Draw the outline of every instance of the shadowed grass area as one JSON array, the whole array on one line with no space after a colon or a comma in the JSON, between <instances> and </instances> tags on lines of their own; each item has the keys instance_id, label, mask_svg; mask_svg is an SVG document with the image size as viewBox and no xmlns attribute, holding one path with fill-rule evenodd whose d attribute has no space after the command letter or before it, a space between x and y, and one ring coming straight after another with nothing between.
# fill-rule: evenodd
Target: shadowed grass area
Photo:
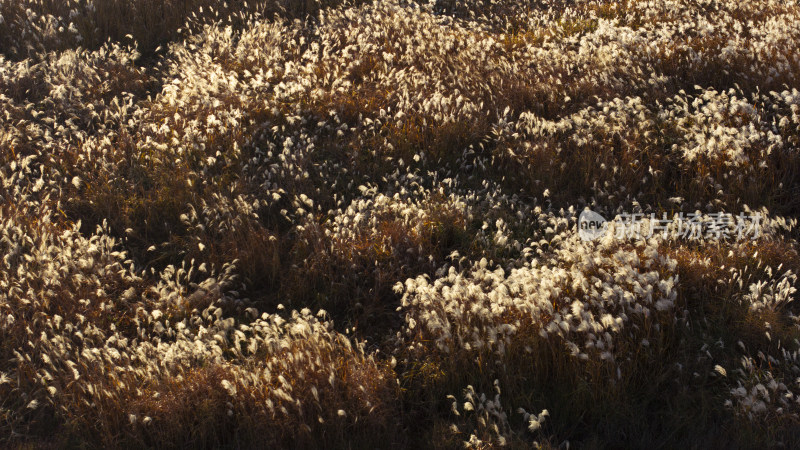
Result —
<instances>
[{"instance_id":1,"label":"shadowed grass area","mask_svg":"<svg viewBox=\"0 0 800 450\"><path fill-rule=\"evenodd\" d=\"M286 19L297 18L302 20L317 13L321 9L338 5L339 1L315 0L257 0L249 2L236 0L222 2L215 0L137 0L133 1L107 0L92 2L81 0L63 2L55 0L3 0L0 4L0 14L3 18L0 34L0 47L3 55L12 60L34 57L41 52L60 51L78 46L89 49L96 49L108 41L136 45L146 59L154 56L156 50L172 41L187 36L188 32L201 29L204 24L219 23L241 28L253 13L269 19L276 18Z\"/></svg>"}]
</instances>

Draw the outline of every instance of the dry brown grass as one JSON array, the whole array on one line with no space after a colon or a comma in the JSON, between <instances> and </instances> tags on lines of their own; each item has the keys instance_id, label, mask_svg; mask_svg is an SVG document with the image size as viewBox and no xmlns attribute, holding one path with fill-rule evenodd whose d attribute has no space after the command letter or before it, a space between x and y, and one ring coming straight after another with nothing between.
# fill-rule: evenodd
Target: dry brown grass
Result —
<instances>
[{"instance_id":1,"label":"dry brown grass","mask_svg":"<svg viewBox=\"0 0 800 450\"><path fill-rule=\"evenodd\" d=\"M800 211L800 131L791 94L799 61L792 38L771 40L752 31L772 20L798 18L797 7L695 2L676 12L644 1L540 2L438 1L432 11L407 3L340 7L317 19L316 14L339 0L281 0L250 4L204 0L98 0L94 10L53 0L0 0L0 54L0 88L0 223L9 235L0 236L0 446L119 447L462 447L472 429L488 442L495 436L475 415L454 416L445 397L471 386L489 395L499 379L511 447L580 445L622 447L671 446L744 447L792 442L798 420L775 410L763 430L723 406L740 379L754 385L768 375L791 384L792 367L762 357L748 378L734 374L743 356L778 355L799 338L795 302L757 310L742 300L752 283L777 281L784 271L800 272L796 229L754 243L662 242L657 251L677 264L636 265L656 260L647 245L619 244L624 253L595 266L577 245L566 258L560 246L574 238L574 212L587 204L611 210L636 204L651 210L765 208L791 219ZM577 301L598 309L598 296L573 283L577 278L606 284L642 304L657 281L678 275L674 309L624 315L626 328L614 334L613 363L590 338L539 334ZM469 274L482 257L508 281L511 271L532 264L575 272L557 283L548 314L509 307L495 316L485 312L509 297L524 305L527 293L497 290L473 310L454 313L493 281ZM486 347L439 347L439 329L412 328L438 310L404 306L398 285L422 275L432 285L450 283L450 267L472 287L446 310L464 340L481 338ZM743 161L731 162L723 151L686 156L690 135L716 126L773 133L743 148ZM517 407L553 411L541 432L527 432ZM718 16L748 24L731 59L724 50L735 33ZM648 47L634 38L679 25L687 28ZM334 324L283 309L327 309ZM498 353L494 332L511 323L517 328ZM701 19L716 23L718 34L691 29ZM534 293L552 279L544 274L527 282ZM732 108L726 95L744 99L754 110ZM718 108L699 123L694 119L705 104ZM50 18L24 21L26 7ZM586 344L585 360L572 350ZM75 31L66 30L73 8Z\"/></svg>"},{"instance_id":2,"label":"dry brown grass","mask_svg":"<svg viewBox=\"0 0 800 450\"><path fill-rule=\"evenodd\" d=\"M94 2L90 9L85 1L66 2L55 0L3 0L0 4L0 13L5 21L0 29L0 47L3 55L11 59L23 59L44 51L61 51L78 46L94 50L109 41L136 45L147 58L159 47L187 35L187 31L200 29L204 24L221 22L240 27L246 22L248 16L255 13L270 18L277 16L303 19L323 8L337 5L339 0L274 0L245 2L241 0L222 2L215 0L137 0L133 1L109 0ZM39 18L33 21L27 20L28 10Z\"/></svg>"}]
</instances>

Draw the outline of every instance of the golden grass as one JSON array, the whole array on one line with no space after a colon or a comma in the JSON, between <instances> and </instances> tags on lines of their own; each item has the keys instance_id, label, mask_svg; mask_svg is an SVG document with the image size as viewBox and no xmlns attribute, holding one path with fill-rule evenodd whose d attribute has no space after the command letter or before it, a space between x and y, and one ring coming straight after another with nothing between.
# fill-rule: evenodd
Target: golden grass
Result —
<instances>
[{"instance_id":1,"label":"golden grass","mask_svg":"<svg viewBox=\"0 0 800 450\"><path fill-rule=\"evenodd\" d=\"M528 447L761 446L785 444L797 437L798 415L774 394L791 392L799 363L789 356L800 338L794 274L800 272L796 229L773 230L760 241L688 242L680 240L582 245L575 236L575 217L586 204L607 211L638 206L648 211L769 209L768 220L794 219L800 211L800 121L793 91L800 68L792 22L799 8L765 0L753 4L683 1L675 10L643 1L519 2L438 1L432 9L413 3L342 4L336 1L219 2L215 0L103 0L90 11L83 2L0 0L0 444L14 447L305 448L462 447L473 438L476 447ZM503 419L486 411L467 413L462 397L473 390L491 399L501 389ZM763 415L748 417L759 387L772 390ZM532 430L518 410L551 412L541 429ZM769 288L788 295L781 304L768 305ZM723 146L699 145L712 137L729 138ZM577 327L600 322L601 333ZM26 7L43 18L27 19ZM702 31L707 20L717 32Z\"/></svg>"}]
</instances>

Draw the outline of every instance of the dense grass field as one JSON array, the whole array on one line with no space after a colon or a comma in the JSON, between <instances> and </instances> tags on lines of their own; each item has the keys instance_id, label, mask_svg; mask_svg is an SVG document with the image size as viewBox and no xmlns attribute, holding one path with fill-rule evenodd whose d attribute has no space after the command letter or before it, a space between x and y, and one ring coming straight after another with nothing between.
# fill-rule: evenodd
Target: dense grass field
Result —
<instances>
[{"instance_id":1,"label":"dense grass field","mask_svg":"<svg viewBox=\"0 0 800 450\"><path fill-rule=\"evenodd\" d=\"M800 189L800 3L793 1L637 0L385 0L346 2L331 0L0 0L0 448L758 448L800 446L800 308L798 298ZM703 232L622 233L625 217L637 213L645 231L662 218L691 217ZM610 230L597 240L583 239L579 217L586 207L610 220ZM713 229L721 216L734 218L730 230Z\"/></svg>"}]
</instances>

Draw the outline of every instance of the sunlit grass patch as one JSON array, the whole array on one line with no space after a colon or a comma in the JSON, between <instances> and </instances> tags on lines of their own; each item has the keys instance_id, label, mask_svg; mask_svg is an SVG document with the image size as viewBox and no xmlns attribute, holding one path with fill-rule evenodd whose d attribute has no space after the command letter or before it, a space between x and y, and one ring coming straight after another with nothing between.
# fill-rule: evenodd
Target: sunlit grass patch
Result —
<instances>
[{"instance_id":1,"label":"sunlit grass patch","mask_svg":"<svg viewBox=\"0 0 800 450\"><path fill-rule=\"evenodd\" d=\"M245 447L356 448L777 447L796 442L800 410L800 313L797 306L800 112L797 6L770 0L745 3L717 2L445 0L215 2L0 0L0 447ZM677 236L583 238L579 218L587 207L607 219L632 213L761 215L759 239Z\"/></svg>"}]
</instances>

